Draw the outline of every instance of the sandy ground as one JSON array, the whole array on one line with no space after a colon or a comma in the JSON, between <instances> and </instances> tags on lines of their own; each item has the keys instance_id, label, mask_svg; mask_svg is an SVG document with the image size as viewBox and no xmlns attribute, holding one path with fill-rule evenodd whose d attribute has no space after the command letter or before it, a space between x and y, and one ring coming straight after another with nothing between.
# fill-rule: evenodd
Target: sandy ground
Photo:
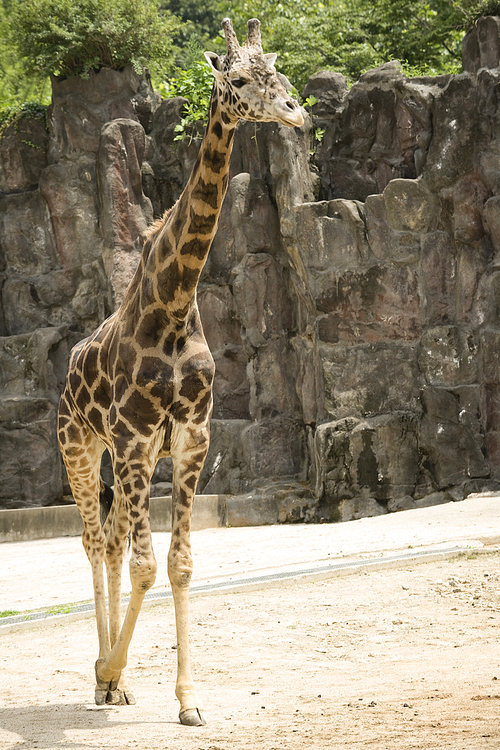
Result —
<instances>
[{"instance_id":1,"label":"sandy ground","mask_svg":"<svg viewBox=\"0 0 500 750\"><path fill-rule=\"evenodd\" d=\"M313 583L293 583L263 590L192 598L191 611L192 655L198 689L205 701L209 723L204 729L179 726L174 692L175 666L173 607L163 602L142 612L130 652L128 675L136 695L138 705L98 709L93 704L92 670L96 654L96 636L93 618L0 635L0 747L4 750L42 748L46 750L113 749L190 750L336 748L387 750L480 750L500 747L500 656L498 636L500 609L500 552L467 556L456 560L360 574Z\"/></svg>"}]
</instances>

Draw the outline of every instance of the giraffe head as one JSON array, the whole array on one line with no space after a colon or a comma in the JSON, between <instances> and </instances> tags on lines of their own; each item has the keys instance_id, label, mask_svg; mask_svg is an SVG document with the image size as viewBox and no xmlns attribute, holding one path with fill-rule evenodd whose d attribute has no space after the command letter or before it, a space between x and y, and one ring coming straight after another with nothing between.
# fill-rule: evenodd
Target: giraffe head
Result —
<instances>
[{"instance_id":1,"label":"giraffe head","mask_svg":"<svg viewBox=\"0 0 500 750\"><path fill-rule=\"evenodd\" d=\"M227 54L222 57L207 51L205 56L212 69L219 103L229 122L241 119L253 121L276 121L291 127L300 127L304 121L298 102L290 97L282 84L274 67L277 55L263 53L260 34L260 22L256 19L248 20L248 36L243 45L239 44L230 20L226 18L222 23L226 40Z\"/></svg>"}]
</instances>

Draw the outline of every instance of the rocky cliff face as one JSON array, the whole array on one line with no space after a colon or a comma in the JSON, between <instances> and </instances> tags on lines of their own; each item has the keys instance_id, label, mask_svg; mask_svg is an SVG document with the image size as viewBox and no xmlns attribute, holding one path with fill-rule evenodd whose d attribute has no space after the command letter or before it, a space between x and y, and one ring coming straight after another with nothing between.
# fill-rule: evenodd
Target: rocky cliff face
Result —
<instances>
[{"instance_id":1,"label":"rocky cliff face","mask_svg":"<svg viewBox=\"0 0 500 750\"><path fill-rule=\"evenodd\" d=\"M468 492L500 487L500 199L499 18L482 18L464 40L464 74L406 80L395 62L365 74L349 91L341 75L325 73L311 77L306 92L319 100L301 132L274 125L241 124L237 132L230 185L217 235L200 283L199 302L207 338L217 364L212 442L199 491L277 497L281 520L343 520L463 498ZM174 142L174 127L180 120L183 100L158 101L146 77L104 70L87 80L54 81L48 133L43 122L25 119L10 129L0 143L0 271L2 278L0 358L0 508L59 503L68 491L55 440L56 408L70 347L108 315L119 301L138 259L146 225L179 197L196 157L198 142ZM155 471L153 493L168 492L172 468L163 460Z\"/></svg>"}]
</instances>

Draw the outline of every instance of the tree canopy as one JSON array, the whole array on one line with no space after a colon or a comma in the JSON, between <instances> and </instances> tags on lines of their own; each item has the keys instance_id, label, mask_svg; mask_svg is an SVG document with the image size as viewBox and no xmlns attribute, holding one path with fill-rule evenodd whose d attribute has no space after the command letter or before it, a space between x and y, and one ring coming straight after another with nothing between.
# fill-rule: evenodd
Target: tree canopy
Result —
<instances>
[{"instance_id":1,"label":"tree canopy","mask_svg":"<svg viewBox=\"0 0 500 750\"><path fill-rule=\"evenodd\" d=\"M223 54L225 47L219 23L226 16L230 16L239 38L246 37L246 20L255 16L261 20L264 50L278 53L277 66L301 92L310 75L322 69L339 71L353 82L364 71L392 59L399 59L410 74L459 72L461 68L461 42L464 32L479 16L500 14L500 0L445 0L251 0L206 0L203 4L192 0L0 0L0 108L27 100L42 100L49 95L48 75L85 75L103 66L115 68L132 65L138 70L146 65L151 68L155 85L174 80L184 69L195 69L194 79L204 80L198 69L206 48Z\"/></svg>"}]
</instances>

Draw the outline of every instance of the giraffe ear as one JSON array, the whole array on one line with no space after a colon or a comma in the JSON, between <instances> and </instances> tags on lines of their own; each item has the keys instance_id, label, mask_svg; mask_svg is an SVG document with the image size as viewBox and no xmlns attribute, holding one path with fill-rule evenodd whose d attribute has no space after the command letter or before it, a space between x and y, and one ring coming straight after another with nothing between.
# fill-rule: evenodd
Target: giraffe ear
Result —
<instances>
[{"instance_id":1,"label":"giraffe ear","mask_svg":"<svg viewBox=\"0 0 500 750\"><path fill-rule=\"evenodd\" d=\"M205 58L210 66L213 74L215 78L221 78L222 74L222 65L219 57L216 53L210 52L205 52L204 54Z\"/></svg>"},{"instance_id":2,"label":"giraffe ear","mask_svg":"<svg viewBox=\"0 0 500 750\"><path fill-rule=\"evenodd\" d=\"M275 53L268 53L263 55L268 64L272 67L274 67L278 55Z\"/></svg>"}]
</instances>

